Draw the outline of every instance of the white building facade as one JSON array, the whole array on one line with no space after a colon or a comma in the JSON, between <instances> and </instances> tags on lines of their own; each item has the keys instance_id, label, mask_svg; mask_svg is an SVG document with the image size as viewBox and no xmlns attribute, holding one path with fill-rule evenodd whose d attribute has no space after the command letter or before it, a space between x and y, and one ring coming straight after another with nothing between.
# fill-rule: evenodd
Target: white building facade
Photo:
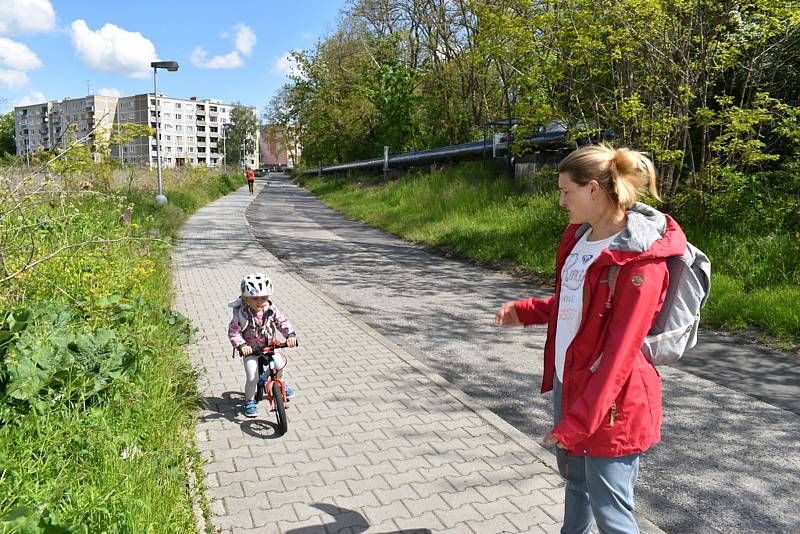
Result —
<instances>
[{"instance_id":1,"label":"white building facade","mask_svg":"<svg viewBox=\"0 0 800 534\"><path fill-rule=\"evenodd\" d=\"M157 128L161 144L162 167L199 166L218 167L224 164L225 130L234 106L214 99L176 99L159 94L158 100L152 92L131 96L117 97L93 95L77 99L67 99L14 108L17 154L21 155L43 149L64 148L73 139L95 147L96 136L107 136L114 124L139 124ZM111 156L120 159L122 163L155 166L157 162L156 140L154 136L136 138L125 146L111 146ZM226 162L231 166L243 165L253 168L259 167L259 133L257 129L253 153L246 154L242 162ZM256 107L250 107L251 112L257 117Z\"/></svg>"}]
</instances>

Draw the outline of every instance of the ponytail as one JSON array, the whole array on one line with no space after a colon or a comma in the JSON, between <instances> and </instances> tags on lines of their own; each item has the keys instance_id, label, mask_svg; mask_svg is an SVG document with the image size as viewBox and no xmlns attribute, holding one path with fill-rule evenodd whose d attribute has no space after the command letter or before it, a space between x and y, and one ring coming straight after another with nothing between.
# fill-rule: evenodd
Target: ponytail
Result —
<instances>
[{"instance_id":1,"label":"ponytail","mask_svg":"<svg viewBox=\"0 0 800 534\"><path fill-rule=\"evenodd\" d=\"M626 148L615 149L605 144L585 146L572 152L561 161L558 168L559 173L568 173L574 182L583 186L595 179L606 192L614 204L625 210L631 208L639 199L644 192L648 191L655 199L660 200L657 190L655 167L646 154Z\"/></svg>"}]
</instances>

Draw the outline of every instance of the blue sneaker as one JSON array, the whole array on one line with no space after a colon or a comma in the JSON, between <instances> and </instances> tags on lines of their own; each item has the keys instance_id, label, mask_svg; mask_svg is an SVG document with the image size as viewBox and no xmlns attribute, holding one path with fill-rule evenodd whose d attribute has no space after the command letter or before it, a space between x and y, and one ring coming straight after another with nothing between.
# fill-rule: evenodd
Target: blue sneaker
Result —
<instances>
[{"instance_id":1,"label":"blue sneaker","mask_svg":"<svg viewBox=\"0 0 800 534\"><path fill-rule=\"evenodd\" d=\"M258 415L257 405L255 401L250 401L245 404L245 416L250 417L257 417Z\"/></svg>"},{"instance_id":2,"label":"blue sneaker","mask_svg":"<svg viewBox=\"0 0 800 534\"><path fill-rule=\"evenodd\" d=\"M287 399L292 399L295 395L295 390L288 385L289 384L284 384L285 388L285 391Z\"/></svg>"}]
</instances>

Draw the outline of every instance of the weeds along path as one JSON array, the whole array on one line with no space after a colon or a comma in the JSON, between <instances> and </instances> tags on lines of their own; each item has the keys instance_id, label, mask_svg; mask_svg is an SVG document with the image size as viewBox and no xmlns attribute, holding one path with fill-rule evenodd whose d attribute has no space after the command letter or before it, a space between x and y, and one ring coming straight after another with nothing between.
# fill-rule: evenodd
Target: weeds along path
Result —
<instances>
[{"instance_id":1,"label":"weeds along path","mask_svg":"<svg viewBox=\"0 0 800 534\"><path fill-rule=\"evenodd\" d=\"M502 330L494 326L494 312L504 300L543 294L543 290L488 269L446 258L369 227L349 220L325 207L312 195L284 178L274 178L247 210L248 220L261 244L359 318L419 358L446 379L529 436L538 440L551 428L551 395L539 396L544 329ZM664 381L665 417L662 443L644 456L638 489L638 505L643 515L668 532L780 533L800 531L800 512L791 498L800 480L800 418L797 413L800 384L797 361L721 338L706 336L684 366L660 368Z\"/></svg>"}]
</instances>

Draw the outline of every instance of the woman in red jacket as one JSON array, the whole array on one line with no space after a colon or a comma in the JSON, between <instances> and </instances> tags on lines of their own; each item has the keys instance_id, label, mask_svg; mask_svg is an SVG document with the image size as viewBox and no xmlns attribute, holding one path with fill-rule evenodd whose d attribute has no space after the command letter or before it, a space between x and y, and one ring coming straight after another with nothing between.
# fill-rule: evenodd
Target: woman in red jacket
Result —
<instances>
[{"instance_id":1,"label":"woman in red jacket","mask_svg":"<svg viewBox=\"0 0 800 534\"><path fill-rule=\"evenodd\" d=\"M555 295L545 299L531 298L503 304L495 319L502 327L547 323L542 393L554 390L554 426L544 439L544 444L555 445L559 470L566 479L565 512L562 533L589 533L594 521L602 533L639 533L633 512L634 505L633 490L637 478L640 453L659 441L662 412L660 375L639 350L662 305L669 280L665 257L680 255L686 246L686 236L671 217L637 201L647 189L657 199L653 164L643 153L601 145L584 147L569 154L559 165L560 205L568 211L570 223L562 237L556 259ZM614 294L609 293L609 266L617 265Z\"/></svg>"},{"instance_id":2,"label":"woman in red jacket","mask_svg":"<svg viewBox=\"0 0 800 534\"><path fill-rule=\"evenodd\" d=\"M253 194L254 192L255 175L253 170L249 168L246 171L246 177L250 194Z\"/></svg>"}]
</instances>

